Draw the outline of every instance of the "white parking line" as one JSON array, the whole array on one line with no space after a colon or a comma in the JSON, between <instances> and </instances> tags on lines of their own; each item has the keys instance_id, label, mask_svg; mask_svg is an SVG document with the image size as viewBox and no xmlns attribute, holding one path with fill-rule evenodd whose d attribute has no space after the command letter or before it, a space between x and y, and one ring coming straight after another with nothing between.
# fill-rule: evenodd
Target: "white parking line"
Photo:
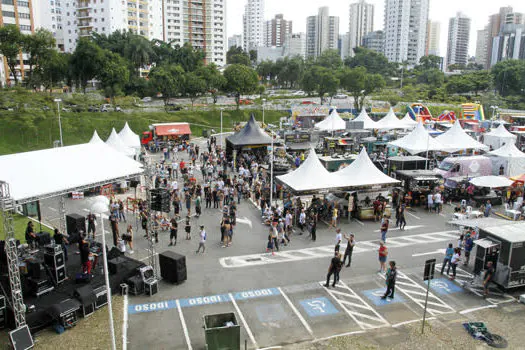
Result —
<instances>
[{"instance_id":1,"label":"white parking line","mask_svg":"<svg viewBox=\"0 0 525 350\"><path fill-rule=\"evenodd\" d=\"M419 220L421 219L421 218L413 214L408 211L404 211L407 212L405 213Z\"/></svg>"},{"instance_id":2,"label":"white parking line","mask_svg":"<svg viewBox=\"0 0 525 350\"><path fill-rule=\"evenodd\" d=\"M366 331L362 330L360 331L356 331L339 334L323 338L319 338L312 341L312 343L314 343L318 342L332 339L345 336L360 334L366 333Z\"/></svg>"},{"instance_id":3,"label":"white parking line","mask_svg":"<svg viewBox=\"0 0 525 350\"><path fill-rule=\"evenodd\" d=\"M309 325L297 309L293 304L289 298L279 286L278 289L281 294L287 302L294 312L299 319L310 335L314 338L313 331Z\"/></svg>"},{"instance_id":4,"label":"white parking line","mask_svg":"<svg viewBox=\"0 0 525 350\"><path fill-rule=\"evenodd\" d=\"M257 348L258 348L257 342L256 342L252 332L247 323L245 319L232 294L228 292L229 297L232 302L243 325L253 345Z\"/></svg>"},{"instance_id":5,"label":"white parking line","mask_svg":"<svg viewBox=\"0 0 525 350\"><path fill-rule=\"evenodd\" d=\"M392 325L393 328L395 328L399 327L403 325L410 324L418 322L422 322L422 319L415 319L417 320L413 320L401 322L396 324ZM437 318L433 317L427 317L426 320L434 320Z\"/></svg>"},{"instance_id":6,"label":"white parking line","mask_svg":"<svg viewBox=\"0 0 525 350\"><path fill-rule=\"evenodd\" d=\"M177 298L176 303L176 305L178 310L179 316L182 326L185 338L188 348L188 350L192 350L191 342L190 340L188 331L184 316L181 308L179 300Z\"/></svg>"},{"instance_id":7,"label":"white parking line","mask_svg":"<svg viewBox=\"0 0 525 350\"><path fill-rule=\"evenodd\" d=\"M59 211L57 209L52 207L48 207L49 210L56 212Z\"/></svg>"},{"instance_id":8,"label":"white parking line","mask_svg":"<svg viewBox=\"0 0 525 350\"><path fill-rule=\"evenodd\" d=\"M362 226L365 226L365 224L359 220L357 219L355 219L353 220Z\"/></svg>"},{"instance_id":9,"label":"white parking line","mask_svg":"<svg viewBox=\"0 0 525 350\"><path fill-rule=\"evenodd\" d=\"M473 308L464 310L458 313L463 315L468 313L477 311L485 309L494 308L495 308L498 306L496 305L490 304L492 305L488 305L481 307Z\"/></svg>"},{"instance_id":10,"label":"white parking line","mask_svg":"<svg viewBox=\"0 0 525 350\"><path fill-rule=\"evenodd\" d=\"M123 350L127 350L127 338L128 318L128 295L126 294L124 295L123 314L122 337L122 348Z\"/></svg>"}]
</instances>

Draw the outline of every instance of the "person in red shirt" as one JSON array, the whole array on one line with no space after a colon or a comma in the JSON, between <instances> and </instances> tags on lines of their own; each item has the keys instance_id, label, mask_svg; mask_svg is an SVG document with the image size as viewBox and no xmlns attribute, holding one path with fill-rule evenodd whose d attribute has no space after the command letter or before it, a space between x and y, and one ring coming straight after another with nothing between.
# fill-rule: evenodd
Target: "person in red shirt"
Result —
<instances>
[{"instance_id":1,"label":"person in red shirt","mask_svg":"<svg viewBox=\"0 0 525 350\"><path fill-rule=\"evenodd\" d=\"M380 241L380 246L378 250L380 266L380 268L378 272L385 272L386 270L386 263L388 254L388 250L383 241Z\"/></svg>"}]
</instances>

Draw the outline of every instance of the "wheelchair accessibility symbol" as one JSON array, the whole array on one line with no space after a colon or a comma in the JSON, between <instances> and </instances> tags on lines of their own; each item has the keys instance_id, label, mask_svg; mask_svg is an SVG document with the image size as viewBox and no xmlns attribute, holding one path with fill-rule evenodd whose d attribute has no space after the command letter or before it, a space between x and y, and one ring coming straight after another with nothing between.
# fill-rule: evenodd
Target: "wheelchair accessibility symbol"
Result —
<instances>
[{"instance_id":1,"label":"wheelchair accessibility symbol","mask_svg":"<svg viewBox=\"0 0 525 350\"><path fill-rule=\"evenodd\" d=\"M300 303L303 308L310 317L313 317L329 315L339 313L339 311L335 307L327 298L323 297L317 297L319 298L302 300L301 299Z\"/></svg>"},{"instance_id":2,"label":"wheelchair accessibility symbol","mask_svg":"<svg viewBox=\"0 0 525 350\"><path fill-rule=\"evenodd\" d=\"M438 278L440 279L435 279L431 281L430 286L436 293L443 295L456 293L462 291L462 288L457 285L453 282L445 278Z\"/></svg>"}]
</instances>

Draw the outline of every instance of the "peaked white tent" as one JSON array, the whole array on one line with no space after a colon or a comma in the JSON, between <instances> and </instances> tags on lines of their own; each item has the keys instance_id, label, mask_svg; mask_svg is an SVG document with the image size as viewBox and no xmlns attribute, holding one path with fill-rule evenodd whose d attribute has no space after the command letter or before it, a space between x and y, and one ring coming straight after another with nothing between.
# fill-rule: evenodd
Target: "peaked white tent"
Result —
<instances>
[{"instance_id":1,"label":"peaked white tent","mask_svg":"<svg viewBox=\"0 0 525 350\"><path fill-rule=\"evenodd\" d=\"M388 111L387 115L377 122L376 123L376 128L379 129L387 130L396 129L405 129L406 127L397 117L394 112L392 108L390 108L389 113Z\"/></svg>"},{"instance_id":2,"label":"peaked white tent","mask_svg":"<svg viewBox=\"0 0 525 350\"><path fill-rule=\"evenodd\" d=\"M114 149L126 155L131 157L135 155L135 151L129 147L124 144L124 143L121 139L116 132L117 131L113 128L111 133L109 137L106 142L106 144L110 146Z\"/></svg>"},{"instance_id":3,"label":"peaked white tent","mask_svg":"<svg viewBox=\"0 0 525 350\"><path fill-rule=\"evenodd\" d=\"M498 127L493 129L489 132L484 134L484 139L483 143L488 146L492 146L493 149L497 149L501 147L505 144L511 143L515 143L517 136L511 133L507 130L503 124L500 124Z\"/></svg>"},{"instance_id":4,"label":"peaked white tent","mask_svg":"<svg viewBox=\"0 0 525 350\"><path fill-rule=\"evenodd\" d=\"M503 175L510 177L516 176L525 173L525 154L518 149L513 142L509 142L502 147L496 150L487 153L486 155L492 158L493 173L498 175L501 165L504 171Z\"/></svg>"},{"instance_id":5,"label":"peaked white tent","mask_svg":"<svg viewBox=\"0 0 525 350\"><path fill-rule=\"evenodd\" d=\"M138 151L140 151L141 147L140 137L132 131L127 122L126 122L124 126L120 132L118 134L122 141L125 145L134 149Z\"/></svg>"},{"instance_id":6,"label":"peaked white tent","mask_svg":"<svg viewBox=\"0 0 525 350\"><path fill-rule=\"evenodd\" d=\"M419 122L417 126L407 135L397 140L387 143L390 145L400 148L404 149L412 154L417 154L422 152L431 151L447 151L447 147L429 135L429 134L421 122Z\"/></svg>"},{"instance_id":7,"label":"peaked white tent","mask_svg":"<svg viewBox=\"0 0 525 350\"><path fill-rule=\"evenodd\" d=\"M436 137L436 140L447 147L451 151L457 151L465 149L474 149L487 150L490 148L488 146L484 145L473 138L466 133L461 126L460 122L456 121L452 127L443 134Z\"/></svg>"},{"instance_id":8,"label":"peaked white tent","mask_svg":"<svg viewBox=\"0 0 525 350\"><path fill-rule=\"evenodd\" d=\"M367 113L365 109L363 108L361 112L354 120L355 121L360 121L364 122L364 129L375 129L377 124L377 123L370 118Z\"/></svg>"},{"instance_id":9,"label":"peaked white tent","mask_svg":"<svg viewBox=\"0 0 525 350\"><path fill-rule=\"evenodd\" d=\"M313 149L310 149L307 159L295 170L287 174L275 177L281 182L296 192L304 192L332 188L333 186L333 181L331 181L331 175L328 171L321 163Z\"/></svg>"},{"instance_id":10,"label":"peaked white tent","mask_svg":"<svg viewBox=\"0 0 525 350\"><path fill-rule=\"evenodd\" d=\"M332 174L333 178L332 182L334 187L339 187L343 188L352 187L361 187L379 185L392 185L400 183L400 181L392 178L385 174L375 166L369 157L365 148L363 148L357 158L348 166Z\"/></svg>"},{"instance_id":11,"label":"peaked white tent","mask_svg":"<svg viewBox=\"0 0 525 350\"><path fill-rule=\"evenodd\" d=\"M99 136L96 130L95 130L91 139L89 142L89 144L104 143L102 139Z\"/></svg>"},{"instance_id":12,"label":"peaked white tent","mask_svg":"<svg viewBox=\"0 0 525 350\"><path fill-rule=\"evenodd\" d=\"M320 122L315 124L315 128L320 129L318 130L326 131L345 130L346 128L346 122L340 117L335 108L334 108L332 112L322 121Z\"/></svg>"},{"instance_id":13,"label":"peaked white tent","mask_svg":"<svg viewBox=\"0 0 525 350\"><path fill-rule=\"evenodd\" d=\"M408 128L412 128L418 125L418 122L417 122L411 118L408 112L407 112L403 118L401 119L401 123L407 127Z\"/></svg>"}]
</instances>

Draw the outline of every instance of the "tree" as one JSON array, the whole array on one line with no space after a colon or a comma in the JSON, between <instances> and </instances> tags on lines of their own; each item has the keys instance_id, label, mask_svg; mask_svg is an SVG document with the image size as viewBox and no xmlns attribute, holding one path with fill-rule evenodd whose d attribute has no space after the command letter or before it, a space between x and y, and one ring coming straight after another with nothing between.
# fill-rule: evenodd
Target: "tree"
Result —
<instances>
[{"instance_id":1,"label":"tree","mask_svg":"<svg viewBox=\"0 0 525 350\"><path fill-rule=\"evenodd\" d=\"M71 54L59 53L55 50L53 50L48 58L41 63L41 68L38 73L39 83L43 85L46 90L50 89L50 94L53 86L55 86L60 82L67 78L69 61L71 56Z\"/></svg>"},{"instance_id":2,"label":"tree","mask_svg":"<svg viewBox=\"0 0 525 350\"><path fill-rule=\"evenodd\" d=\"M353 49L354 51L354 57L347 57L344 62L344 65L350 68L361 67L365 67L367 71L376 73L380 74L384 77L396 76L397 67L397 63L389 62L387 58L382 54L366 48L362 47L357 47Z\"/></svg>"},{"instance_id":3,"label":"tree","mask_svg":"<svg viewBox=\"0 0 525 350\"><path fill-rule=\"evenodd\" d=\"M226 79L224 77L220 72L215 64L212 63L206 66L200 67L195 73L200 76L205 82L206 86L206 90L212 95L214 104L217 103L217 96L219 91L223 89L226 83Z\"/></svg>"},{"instance_id":4,"label":"tree","mask_svg":"<svg viewBox=\"0 0 525 350\"><path fill-rule=\"evenodd\" d=\"M253 65L255 65L257 61L258 56L257 54L257 50L252 50L254 49L250 50L249 51L249 57L252 64Z\"/></svg>"},{"instance_id":5,"label":"tree","mask_svg":"<svg viewBox=\"0 0 525 350\"><path fill-rule=\"evenodd\" d=\"M305 64L303 58L299 56L297 56L290 59L286 56L281 64L279 60L276 65L281 67L278 77L280 83L291 88L296 86L303 78L305 68Z\"/></svg>"},{"instance_id":6,"label":"tree","mask_svg":"<svg viewBox=\"0 0 525 350\"><path fill-rule=\"evenodd\" d=\"M153 58L154 54L151 44L147 39L142 36L138 35L134 35L124 48L125 57L130 61L134 68L138 76L140 76L140 68L151 63Z\"/></svg>"},{"instance_id":7,"label":"tree","mask_svg":"<svg viewBox=\"0 0 525 350\"><path fill-rule=\"evenodd\" d=\"M317 66L312 66L306 70L304 75L303 82L303 90L310 94L315 91L320 98L322 104L323 103L325 94L331 97L336 94L340 83L339 79L335 75L331 70L325 67Z\"/></svg>"},{"instance_id":8,"label":"tree","mask_svg":"<svg viewBox=\"0 0 525 350\"><path fill-rule=\"evenodd\" d=\"M193 109L195 99L203 95L206 91L206 83L204 79L200 76L195 73L191 72L185 72L183 79L183 94L190 99Z\"/></svg>"},{"instance_id":9,"label":"tree","mask_svg":"<svg viewBox=\"0 0 525 350\"><path fill-rule=\"evenodd\" d=\"M27 81L29 85L36 85L42 64L51 58L51 56L55 51L55 40L52 33L44 29L40 28L33 35L23 35L23 51L28 55L28 63L29 69ZM37 77L34 76L34 72L36 72Z\"/></svg>"},{"instance_id":10,"label":"tree","mask_svg":"<svg viewBox=\"0 0 525 350\"><path fill-rule=\"evenodd\" d=\"M243 51L242 47L234 46L227 51L227 64L242 64L248 66L250 66L251 61L250 60L250 56L244 51Z\"/></svg>"},{"instance_id":11,"label":"tree","mask_svg":"<svg viewBox=\"0 0 525 350\"><path fill-rule=\"evenodd\" d=\"M181 47L177 45L174 50L172 59L170 62L175 64L179 64L186 72L192 72L204 64L205 55L203 51L199 49L193 48L190 43L187 42Z\"/></svg>"},{"instance_id":12,"label":"tree","mask_svg":"<svg viewBox=\"0 0 525 350\"><path fill-rule=\"evenodd\" d=\"M486 71L475 71L467 74L455 75L449 77L446 87L449 93L463 94L472 92L476 95L479 95L480 92L488 89L491 85L491 77L490 72Z\"/></svg>"},{"instance_id":13,"label":"tree","mask_svg":"<svg viewBox=\"0 0 525 350\"><path fill-rule=\"evenodd\" d=\"M102 65L104 58L104 51L94 42L86 38L80 38L77 44L76 48L71 57L71 70L73 78L82 88L85 93L88 80L93 79L99 72L102 67Z\"/></svg>"},{"instance_id":14,"label":"tree","mask_svg":"<svg viewBox=\"0 0 525 350\"><path fill-rule=\"evenodd\" d=\"M419 65L416 66L415 69L421 71L435 69L440 69L441 63L442 58L434 55L430 55L426 56L422 56L420 59Z\"/></svg>"},{"instance_id":15,"label":"tree","mask_svg":"<svg viewBox=\"0 0 525 350\"><path fill-rule=\"evenodd\" d=\"M278 67L282 66L283 60L279 60L278 62L274 64L275 63L270 60L266 60L262 61L258 64L256 69L259 76L261 76L263 80L266 80L269 76L269 80L274 79L277 75L278 73L276 71Z\"/></svg>"},{"instance_id":16,"label":"tree","mask_svg":"<svg viewBox=\"0 0 525 350\"><path fill-rule=\"evenodd\" d=\"M357 67L355 68L344 68L340 73L341 86L345 89L350 92L354 99L354 103L355 107L358 111L362 109L366 98L370 94L381 89L385 86L385 81L380 74L371 74L367 72L366 68L362 67Z\"/></svg>"},{"instance_id":17,"label":"tree","mask_svg":"<svg viewBox=\"0 0 525 350\"><path fill-rule=\"evenodd\" d=\"M102 54L103 56L100 67L96 75L96 77L100 82L105 91L106 97L109 97L114 104L114 97L120 94L129 80L129 71L125 59L121 56L105 49Z\"/></svg>"},{"instance_id":18,"label":"tree","mask_svg":"<svg viewBox=\"0 0 525 350\"><path fill-rule=\"evenodd\" d=\"M150 81L152 86L156 91L161 93L166 109L170 99L181 94L183 90L183 83L184 71L180 65L164 64L164 65L153 67L149 74Z\"/></svg>"},{"instance_id":19,"label":"tree","mask_svg":"<svg viewBox=\"0 0 525 350\"><path fill-rule=\"evenodd\" d=\"M230 92L234 93L237 106L239 109L240 99L241 94L248 94L256 92L257 87L258 83L258 79L257 72L251 68L241 64L232 64L225 69L224 74L226 81L225 89Z\"/></svg>"},{"instance_id":20,"label":"tree","mask_svg":"<svg viewBox=\"0 0 525 350\"><path fill-rule=\"evenodd\" d=\"M6 25L0 28L0 56L4 56L9 70L13 76L15 85L18 84L18 78L16 68L20 61L20 54L23 47L23 39L24 37L21 33L18 27L14 25Z\"/></svg>"},{"instance_id":21,"label":"tree","mask_svg":"<svg viewBox=\"0 0 525 350\"><path fill-rule=\"evenodd\" d=\"M337 50L330 49L325 51L317 58L316 63L317 65L330 69L334 71L337 70L343 66L343 63L340 55Z\"/></svg>"},{"instance_id":22,"label":"tree","mask_svg":"<svg viewBox=\"0 0 525 350\"><path fill-rule=\"evenodd\" d=\"M498 63L492 67L492 71L491 72L494 80L494 84L497 90L502 96L517 95L523 95L525 88L525 60L507 60Z\"/></svg>"}]
</instances>

